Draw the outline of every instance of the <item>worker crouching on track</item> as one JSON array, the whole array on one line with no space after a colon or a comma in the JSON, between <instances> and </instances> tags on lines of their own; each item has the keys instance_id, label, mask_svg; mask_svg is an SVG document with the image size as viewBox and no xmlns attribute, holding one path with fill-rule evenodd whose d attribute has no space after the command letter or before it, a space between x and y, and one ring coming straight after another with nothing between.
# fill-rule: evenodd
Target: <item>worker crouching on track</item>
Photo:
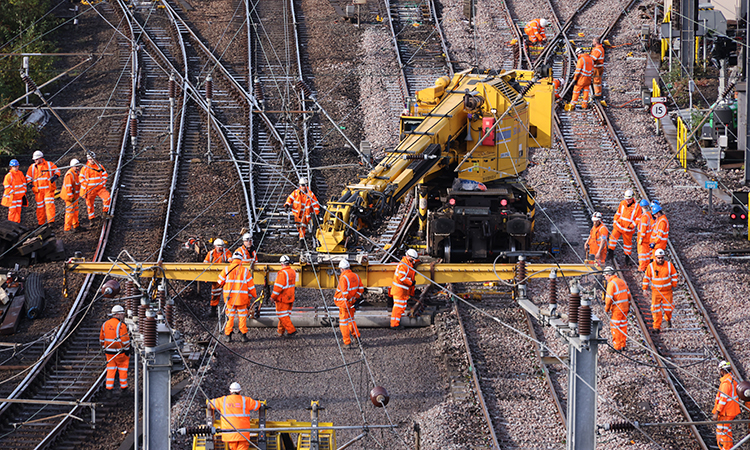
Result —
<instances>
[{"instance_id":1,"label":"worker crouching on track","mask_svg":"<svg viewBox=\"0 0 750 450\"><path fill-rule=\"evenodd\" d=\"M602 215L598 212L594 212L592 215L592 220L593 224L590 233L589 237L585 245L585 252L587 256L587 260L593 260L600 266L604 266L607 255L607 244L609 232L606 227L602 222Z\"/></svg>"},{"instance_id":2,"label":"worker crouching on track","mask_svg":"<svg viewBox=\"0 0 750 450\"><path fill-rule=\"evenodd\" d=\"M239 383L233 381L229 388L230 394L222 397L207 400L207 408L211 411L219 411L221 418L221 424L220 426L222 430L235 430L248 429L252 427L250 415L252 411L257 411L262 403L249 397L240 395L241 387ZM250 432L243 432L236 431L221 433L221 440L225 443L228 450L248 450L250 445Z\"/></svg>"},{"instance_id":3,"label":"worker crouching on track","mask_svg":"<svg viewBox=\"0 0 750 450\"><path fill-rule=\"evenodd\" d=\"M101 327L99 340L107 359L106 372L106 389L111 393L114 387L116 374L119 376L121 392L124 392L128 387L127 374L131 352L130 339L127 327L123 321L125 317L125 311L123 307L119 305L115 305L111 311L112 318L106 321Z\"/></svg>"},{"instance_id":4,"label":"worker crouching on track","mask_svg":"<svg viewBox=\"0 0 750 450\"><path fill-rule=\"evenodd\" d=\"M717 421L732 421L741 411L740 401L737 395L737 383L732 376L730 363L726 361L721 361L718 366L720 378L720 387L717 393L713 410L712 420ZM732 424L726 423L717 423L716 430L717 443L720 450L729 450L733 447ZM750 402L745 402L745 406L749 406Z\"/></svg>"},{"instance_id":5,"label":"worker crouching on track","mask_svg":"<svg viewBox=\"0 0 750 450\"><path fill-rule=\"evenodd\" d=\"M204 260L204 263L211 264L216 264L227 263L231 261L232 254L225 248L225 244L223 240L218 238L213 241L214 249L208 252ZM209 317L217 317L217 311L222 295L223 289L221 284L218 281L211 284L211 296Z\"/></svg>"},{"instance_id":6,"label":"worker crouching on track","mask_svg":"<svg viewBox=\"0 0 750 450\"><path fill-rule=\"evenodd\" d=\"M292 192L286 200L284 206L287 210L291 208L299 234L299 249L305 249L305 234L310 223L313 214L317 216L320 212L320 207L317 199L315 195L310 189L306 178L302 177L299 181L299 188Z\"/></svg>"},{"instance_id":7,"label":"worker crouching on track","mask_svg":"<svg viewBox=\"0 0 750 450\"><path fill-rule=\"evenodd\" d=\"M651 209L648 201L644 199L640 202L642 213L636 222L637 228L637 246L639 262L638 271L645 272L646 269L651 260L652 252L650 246L651 235L653 226L653 218L651 214Z\"/></svg>"},{"instance_id":8,"label":"worker crouching on track","mask_svg":"<svg viewBox=\"0 0 750 450\"><path fill-rule=\"evenodd\" d=\"M543 45L546 41L547 37L546 36L545 28L551 24L547 19L542 18L538 19L535 19L527 23L524 29L524 31L532 45Z\"/></svg>"},{"instance_id":9,"label":"worker crouching on track","mask_svg":"<svg viewBox=\"0 0 750 450\"><path fill-rule=\"evenodd\" d=\"M605 312L611 313L610 326L614 350L623 350L626 344L628 325L627 315L629 311L629 303L631 296L629 289L625 281L617 277L613 267L608 266L604 269L604 273L607 284L605 300Z\"/></svg>"},{"instance_id":10,"label":"worker crouching on track","mask_svg":"<svg viewBox=\"0 0 750 450\"><path fill-rule=\"evenodd\" d=\"M576 51L578 58L574 75L574 80L575 84L570 105L565 110L572 110L578 103L579 97L583 91L583 96L581 105L583 109L587 109L590 93L594 64L593 60L590 55L585 52L582 48L577 48Z\"/></svg>"},{"instance_id":11,"label":"worker crouching on track","mask_svg":"<svg viewBox=\"0 0 750 450\"><path fill-rule=\"evenodd\" d=\"M278 336L282 337L286 331L290 337L295 335L297 331L291 320L291 312L295 298L295 287L297 276L296 272L290 267L291 260L287 255L283 255L280 259L283 268L276 274L276 278L271 296L271 300L275 302L276 311L279 323L277 329Z\"/></svg>"},{"instance_id":12,"label":"worker crouching on track","mask_svg":"<svg viewBox=\"0 0 750 450\"><path fill-rule=\"evenodd\" d=\"M20 223L21 219L22 206L24 206L24 200L26 196L27 189L26 182L26 178L19 169L19 163L16 159L12 159L9 164L10 168L4 179L4 192L2 200L2 206L8 207L8 220L12 222Z\"/></svg>"},{"instance_id":13,"label":"worker crouching on track","mask_svg":"<svg viewBox=\"0 0 750 450\"><path fill-rule=\"evenodd\" d=\"M356 344L352 343L352 335L359 340L360 334L354 318L355 310L354 306L364 291L364 287L359 276L350 269L350 263L345 259L340 261L339 267L342 271L340 275L338 285L334 297L334 301L339 310L339 325L344 345L348 348L357 348Z\"/></svg>"},{"instance_id":14,"label":"worker crouching on track","mask_svg":"<svg viewBox=\"0 0 750 450\"><path fill-rule=\"evenodd\" d=\"M643 279L642 286L645 295L647 295L647 290L650 283L652 287L652 306L653 328L655 332L660 332L663 318L665 328L670 328L672 315L674 308L673 293L673 289L677 287L678 275L674 266L671 262L665 260L665 252L662 248L655 251L655 260L648 265Z\"/></svg>"},{"instance_id":15,"label":"worker crouching on track","mask_svg":"<svg viewBox=\"0 0 750 450\"><path fill-rule=\"evenodd\" d=\"M612 231L609 238L609 251L608 258L614 261L614 254L618 239L622 236L625 259L625 265L630 265L631 261L633 245L633 235L636 230L636 220L641 214L641 206L634 201L634 194L631 189L627 189L624 193L624 198L620 203L613 220Z\"/></svg>"},{"instance_id":16,"label":"worker crouching on track","mask_svg":"<svg viewBox=\"0 0 750 450\"><path fill-rule=\"evenodd\" d=\"M56 187L55 182L60 176L60 171L54 163L45 160L42 151L34 151L33 156L34 163L28 168L26 177L28 185L28 188L32 190L35 195L37 220L39 225L44 225L45 223L54 224L56 212L55 207L55 191Z\"/></svg>"},{"instance_id":17,"label":"worker crouching on track","mask_svg":"<svg viewBox=\"0 0 750 450\"><path fill-rule=\"evenodd\" d=\"M391 295L394 301L390 323L390 328L399 328L401 325L401 318L406 308L408 300L415 293L415 284L416 272L413 267L419 262L419 256L416 250L412 249L408 249L405 255L397 266L392 279Z\"/></svg>"},{"instance_id":18,"label":"worker crouching on track","mask_svg":"<svg viewBox=\"0 0 750 450\"><path fill-rule=\"evenodd\" d=\"M227 320L224 331L225 336L224 338L225 342L231 342L231 336L234 326L235 318L238 318L239 324L240 338L243 343L248 341L246 334L248 330L247 326L248 306L250 305L251 299L256 297L256 291L252 274L243 264L241 254L235 252L232 257L232 261L219 276L218 283L223 286L224 300L225 300Z\"/></svg>"},{"instance_id":19,"label":"worker crouching on track","mask_svg":"<svg viewBox=\"0 0 750 450\"><path fill-rule=\"evenodd\" d=\"M103 213L105 217L109 216L110 205L111 199L109 191L105 187L108 176L106 169L96 160L96 155L92 152L87 152L87 164L80 170L81 190L81 195L84 199L87 207L88 217L89 221L95 221L95 198L100 197L103 203Z\"/></svg>"},{"instance_id":20,"label":"worker crouching on track","mask_svg":"<svg viewBox=\"0 0 750 450\"><path fill-rule=\"evenodd\" d=\"M70 160L70 167L64 176L63 185L60 196L65 202L65 217L64 232L77 232L80 227L79 218L80 178L79 180L80 162L76 158Z\"/></svg>"}]
</instances>

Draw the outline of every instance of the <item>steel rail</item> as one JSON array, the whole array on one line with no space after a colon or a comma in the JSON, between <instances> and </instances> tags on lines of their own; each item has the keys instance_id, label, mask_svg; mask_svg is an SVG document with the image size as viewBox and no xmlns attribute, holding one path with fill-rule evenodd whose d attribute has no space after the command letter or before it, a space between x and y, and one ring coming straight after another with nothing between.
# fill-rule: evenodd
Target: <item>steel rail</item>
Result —
<instances>
[{"instance_id":1,"label":"steel rail","mask_svg":"<svg viewBox=\"0 0 750 450\"><path fill-rule=\"evenodd\" d=\"M385 13L391 34L394 51L395 51L400 72L399 83L402 96L402 103L406 104L406 100L409 95L409 87L404 69L403 61L398 46L397 36L393 24L391 10L391 0L384 0L385 9Z\"/></svg>"},{"instance_id":2,"label":"steel rail","mask_svg":"<svg viewBox=\"0 0 750 450\"><path fill-rule=\"evenodd\" d=\"M255 227L250 227L247 229L258 231L257 222L257 208L255 188L255 184L252 177L252 170L255 160L254 156L255 148L253 137L254 129L255 125L254 120L254 114L256 111L251 108L247 115L248 124L247 139L246 143L248 150L247 154L248 170L250 179L248 183L251 215L254 220ZM253 55L252 48L252 21L249 4L250 0L242 0L245 5L245 13L247 60L247 92L251 92L254 81L254 77L252 59Z\"/></svg>"},{"instance_id":3,"label":"steel rail","mask_svg":"<svg viewBox=\"0 0 750 450\"><path fill-rule=\"evenodd\" d=\"M545 381L552 396L553 403L554 403L561 421L562 426L567 431L567 425L566 412L564 408L550 376L549 370L547 368L547 364L544 363L541 351L539 345L534 345L535 352L538 361L544 372ZM533 342L540 342L533 325L530 314L524 309L524 314L531 338Z\"/></svg>"},{"instance_id":4,"label":"steel rail","mask_svg":"<svg viewBox=\"0 0 750 450\"><path fill-rule=\"evenodd\" d=\"M455 68L453 62L449 58L449 54L448 49L446 45L446 41L442 27L442 23L438 19L436 10L434 0L428 0L428 4L430 9L432 19L434 23L438 33L441 47L444 55L446 59L446 63L449 73L450 78L452 79L455 72Z\"/></svg>"}]
</instances>

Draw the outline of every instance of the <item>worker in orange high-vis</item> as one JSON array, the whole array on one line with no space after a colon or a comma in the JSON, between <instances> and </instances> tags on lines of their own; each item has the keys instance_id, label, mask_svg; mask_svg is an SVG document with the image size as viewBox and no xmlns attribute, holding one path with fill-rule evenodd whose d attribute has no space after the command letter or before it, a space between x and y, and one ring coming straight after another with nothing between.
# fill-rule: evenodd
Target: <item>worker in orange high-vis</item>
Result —
<instances>
[{"instance_id":1,"label":"worker in orange high-vis","mask_svg":"<svg viewBox=\"0 0 750 450\"><path fill-rule=\"evenodd\" d=\"M406 308L409 298L414 295L416 274L414 267L419 261L419 256L416 250L412 249L408 249L405 255L397 266L393 276L390 294L393 298L393 306L390 324L390 328L397 328L401 326L401 318Z\"/></svg>"},{"instance_id":2,"label":"worker in orange high-vis","mask_svg":"<svg viewBox=\"0 0 750 450\"><path fill-rule=\"evenodd\" d=\"M602 221L602 215L598 212L594 212L592 215L592 223L593 223L588 240L585 244L585 254L587 255L586 259L595 261L599 266L604 266L607 255L607 244L609 232Z\"/></svg>"},{"instance_id":3,"label":"worker in orange high-vis","mask_svg":"<svg viewBox=\"0 0 750 450\"><path fill-rule=\"evenodd\" d=\"M656 200L651 204L651 209L654 220L654 223L651 236L650 248L654 250L659 249L666 250L669 234L669 223L665 215L659 202Z\"/></svg>"},{"instance_id":4,"label":"worker in orange high-vis","mask_svg":"<svg viewBox=\"0 0 750 450\"><path fill-rule=\"evenodd\" d=\"M100 197L103 203L103 214L108 218L110 207L110 193L106 188L106 184L108 175L105 168L96 160L96 155L92 152L88 152L86 165L80 170L81 190L81 197L83 197L86 203L89 221L95 220L95 198Z\"/></svg>"},{"instance_id":5,"label":"worker in orange high-vis","mask_svg":"<svg viewBox=\"0 0 750 450\"><path fill-rule=\"evenodd\" d=\"M253 245L252 235L249 233L244 233L242 237L243 242L241 246L236 249L235 252L240 252L242 256L242 262L248 267L252 270L252 266L257 262L257 255Z\"/></svg>"},{"instance_id":6,"label":"worker in orange high-vis","mask_svg":"<svg viewBox=\"0 0 750 450\"><path fill-rule=\"evenodd\" d=\"M224 268L217 281L223 288L224 299L225 303L227 320L224 331L224 338L225 342L231 342L231 336L234 326L235 318L237 318L239 323L238 327L241 334L240 338L241 342L248 342L246 334L248 330L247 325L248 307L253 299L257 296L252 273L248 269L242 262L242 255L238 252L234 252L231 263Z\"/></svg>"},{"instance_id":7,"label":"worker in orange high-vis","mask_svg":"<svg viewBox=\"0 0 750 450\"><path fill-rule=\"evenodd\" d=\"M212 399L206 401L209 412L217 411L220 415L221 419L220 429L225 430L230 430L221 433L221 440L225 443L228 450L248 450L250 447L250 431L237 431L253 428L251 420L251 412L259 410L262 403L249 397L240 395L242 389L239 383L233 381L229 388L230 395ZM254 444L252 448L257 448Z\"/></svg>"},{"instance_id":8,"label":"worker in orange high-vis","mask_svg":"<svg viewBox=\"0 0 750 450\"><path fill-rule=\"evenodd\" d=\"M625 265L630 265L631 261L633 246L633 235L636 230L636 221L640 216L642 211L640 205L635 201L632 189L627 189L624 194L624 198L620 203L613 220L612 232L609 238L609 251L608 258L614 261L614 254L618 239L622 236L625 259Z\"/></svg>"},{"instance_id":9,"label":"worker in orange high-vis","mask_svg":"<svg viewBox=\"0 0 750 450\"><path fill-rule=\"evenodd\" d=\"M583 95L581 105L584 109L588 109L588 104L592 79L594 63L590 55L582 48L577 48L576 51L577 58L576 68L573 81L576 83L574 87L571 101L571 105L574 107L578 105L578 99L583 91Z\"/></svg>"},{"instance_id":10,"label":"worker in orange high-vis","mask_svg":"<svg viewBox=\"0 0 750 450\"><path fill-rule=\"evenodd\" d=\"M352 342L352 335L359 340L360 334L354 318L355 310L354 306L364 291L364 287L359 276L351 270L349 261L344 259L339 262L339 267L342 271L340 275L338 285L334 297L334 301L339 310L339 325L344 345L348 348L354 349L358 347Z\"/></svg>"},{"instance_id":11,"label":"worker in orange high-vis","mask_svg":"<svg viewBox=\"0 0 750 450\"><path fill-rule=\"evenodd\" d=\"M80 229L79 216L80 180L79 181L80 162L74 158L70 162L70 167L66 173L63 180L63 186L60 193L60 197L65 201L65 217L64 232L76 232Z\"/></svg>"},{"instance_id":12,"label":"worker in orange high-vis","mask_svg":"<svg viewBox=\"0 0 750 450\"><path fill-rule=\"evenodd\" d=\"M741 412L741 401L737 394L737 382L732 376L730 363L726 361L721 361L718 365L720 380L720 386L716 396L712 416L712 421L733 421ZM717 423L716 430L717 443L720 450L730 450L733 446L732 424L728 423ZM744 406L750 406L750 402L744 402Z\"/></svg>"},{"instance_id":13,"label":"worker in orange high-vis","mask_svg":"<svg viewBox=\"0 0 750 450\"><path fill-rule=\"evenodd\" d=\"M672 315L674 308L673 293L673 289L677 287L678 275L674 266L671 262L665 260L665 251L662 249L656 249L654 253L655 259L648 266L645 272L642 284L644 296L647 295L647 290L650 284L652 287L652 306L653 328L655 332L660 332L663 318L665 328L670 328Z\"/></svg>"},{"instance_id":14,"label":"worker in orange high-vis","mask_svg":"<svg viewBox=\"0 0 750 450\"><path fill-rule=\"evenodd\" d=\"M544 44L547 38L546 35L545 28L551 24L547 19L541 18L539 19L535 19L529 22L525 25L524 32L528 37L529 41L533 44Z\"/></svg>"},{"instance_id":15,"label":"worker in orange high-vis","mask_svg":"<svg viewBox=\"0 0 750 450\"><path fill-rule=\"evenodd\" d=\"M4 180L4 192L1 205L9 208L8 215L8 220L13 222L20 223L21 219L22 206L24 206L24 200L27 192L26 179L24 175L19 169L19 163L16 159L12 159L9 164L10 169Z\"/></svg>"},{"instance_id":16,"label":"worker in orange high-vis","mask_svg":"<svg viewBox=\"0 0 750 450\"><path fill-rule=\"evenodd\" d=\"M611 313L610 323L610 327L613 343L614 350L623 350L626 344L628 325L627 315L629 311L629 303L631 296L629 289L625 281L615 275L614 267L608 266L604 269L604 273L607 284L605 300L605 312Z\"/></svg>"},{"instance_id":17,"label":"worker in orange high-vis","mask_svg":"<svg viewBox=\"0 0 750 450\"><path fill-rule=\"evenodd\" d=\"M208 252L204 260L204 263L209 264L220 264L230 262L232 255L225 247L225 242L221 239L218 238L213 241L214 248ZM222 285L218 282L211 283L211 296L209 317L216 317L223 291Z\"/></svg>"},{"instance_id":18,"label":"worker in orange high-vis","mask_svg":"<svg viewBox=\"0 0 750 450\"><path fill-rule=\"evenodd\" d=\"M650 246L650 242L653 225L653 218L651 214L651 209L648 201L644 199L640 201L641 215L636 221L637 233L637 247L639 263L637 271L644 272L651 260L652 252Z\"/></svg>"},{"instance_id":19,"label":"worker in orange high-vis","mask_svg":"<svg viewBox=\"0 0 750 450\"><path fill-rule=\"evenodd\" d=\"M592 48L590 54L594 63L592 75L592 81L594 93L594 97L600 100L603 94L602 84L602 80L604 65L604 58L605 54L603 45L601 43L599 37L594 37L592 44Z\"/></svg>"},{"instance_id":20,"label":"worker in orange high-vis","mask_svg":"<svg viewBox=\"0 0 750 450\"><path fill-rule=\"evenodd\" d=\"M100 343L105 353L107 362L106 371L106 389L111 393L114 388L115 378L118 374L120 383L120 393L124 392L128 388L127 373L129 365L131 348L130 343L130 339L127 327L124 322L125 315L125 311L123 307L119 305L115 305L111 310L112 317L103 324L100 331Z\"/></svg>"},{"instance_id":21,"label":"worker in orange high-vis","mask_svg":"<svg viewBox=\"0 0 750 450\"><path fill-rule=\"evenodd\" d=\"M55 220L55 191L56 187L55 182L60 176L60 171L54 163L45 160L42 151L35 151L32 157L34 162L27 171L26 180L28 184L28 188L32 190L35 195L37 220L39 225L44 225L45 223L54 224Z\"/></svg>"},{"instance_id":22,"label":"worker in orange high-vis","mask_svg":"<svg viewBox=\"0 0 750 450\"><path fill-rule=\"evenodd\" d=\"M277 315L279 321L277 331L278 336L283 336L286 331L290 337L295 335L297 331L291 320L291 312L295 298L295 286L297 279L297 274L291 266L291 260L287 255L283 255L280 259L282 269L277 274L270 299L274 301Z\"/></svg>"},{"instance_id":23,"label":"worker in orange high-vis","mask_svg":"<svg viewBox=\"0 0 750 450\"><path fill-rule=\"evenodd\" d=\"M565 80L561 78L557 78L553 80L554 93L555 95L555 101L560 100L561 96L561 91L564 84Z\"/></svg>"},{"instance_id":24,"label":"worker in orange high-vis","mask_svg":"<svg viewBox=\"0 0 750 450\"><path fill-rule=\"evenodd\" d=\"M299 188L292 192L286 199L284 206L287 210L291 209L293 213L294 218L299 234L299 248L304 250L305 246L304 240L306 231L311 224L312 214L317 216L320 212L320 207L315 194L309 189L307 178L301 177L299 181Z\"/></svg>"}]
</instances>

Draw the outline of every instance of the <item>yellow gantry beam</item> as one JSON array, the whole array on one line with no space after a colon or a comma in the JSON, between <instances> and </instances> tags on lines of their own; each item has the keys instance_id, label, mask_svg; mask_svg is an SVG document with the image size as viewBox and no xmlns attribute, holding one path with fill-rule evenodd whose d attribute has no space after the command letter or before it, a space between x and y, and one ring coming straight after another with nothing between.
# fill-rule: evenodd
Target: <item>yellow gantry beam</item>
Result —
<instances>
[{"instance_id":1,"label":"yellow gantry beam","mask_svg":"<svg viewBox=\"0 0 750 450\"><path fill-rule=\"evenodd\" d=\"M229 264L179 263L143 263L126 265L121 263L99 262L68 262L65 267L72 272L90 274L108 274L115 277L135 276L144 277L165 277L173 280L215 282L221 271ZM514 279L516 264L486 264L456 264L438 263L433 265L421 264L416 267L417 273L416 284L421 285L429 284L429 280L440 284L453 283L483 282ZM338 282L338 273L333 268L339 264L330 262L318 264L295 264L291 266L298 275L296 286L306 288L335 289ZM392 276L397 264L372 264L365 266L352 265L352 270L358 274L366 287L386 287L391 285ZM531 278L548 278L551 270L558 270L557 276L573 277L589 274L598 269L587 265L563 264L526 264L527 276ZM266 280L271 284L275 279L275 274L282 268L280 264L255 263L253 273L255 285L263 285Z\"/></svg>"}]
</instances>

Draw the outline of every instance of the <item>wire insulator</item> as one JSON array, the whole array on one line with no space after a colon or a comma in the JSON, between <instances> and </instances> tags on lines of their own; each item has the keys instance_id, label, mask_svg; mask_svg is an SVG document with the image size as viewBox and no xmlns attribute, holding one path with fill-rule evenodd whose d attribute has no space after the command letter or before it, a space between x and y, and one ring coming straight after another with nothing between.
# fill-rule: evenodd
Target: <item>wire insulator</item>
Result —
<instances>
[{"instance_id":1,"label":"wire insulator","mask_svg":"<svg viewBox=\"0 0 750 450\"><path fill-rule=\"evenodd\" d=\"M569 300L568 311L568 321L571 328L577 326L579 319L579 309L581 301L580 294L577 289L571 289Z\"/></svg>"},{"instance_id":2,"label":"wire insulator","mask_svg":"<svg viewBox=\"0 0 750 450\"><path fill-rule=\"evenodd\" d=\"M627 422L617 422L609 424L609 429L613 431L621 431L634 430L635 426L631 423Z\"/></svg>"},{"instance_id":3,"label":"wire insulator","mask_svg":"<svg viewBox=\"0 0 750 450\"><path fill-rule=\"evenodd\" d=\"M35 83L26 73L22 71L21 73L21 77L24 82L29 88L30 91L32 91L36 92L38 89L37 85Z\"/></svg>"},{"instance_id":4,"label":"wire insulator","mask_svg":"<svg viewBox=\"0 0 750 450\"><path fill-rule=\"evenodd\" d=\"M211 427L203 425L205 426L189 427L184 427L184 435L189 436L209 436L213 434Z\"/></svg>"},{"instance_id":5,"label":"wire insulator","mask_svg":"<svg viewBox=\"0 0 750 450\"><path fill-rule=\"evenodd\" d=\"M176 96L176 84L174 74L171 74L169 80L169 98L173 100Z\"/></svg>"},{"instance_id":6,"label":"wire insulator","mask_svg":"<svg viewBox=\"0 0 750 450\"><path fill-rule=\"evenodd\" d=\"M525 283L527 276L526 263L525 259L521 256L518 260L516 266L516 282L519 284Z\"/></svg>"},{"instance_id":7,"label":"wire insulator","mask_svg":"<svg viewBox=\"0 0 750 450\"><path fill-rule=\"evenodd\" d=\"M138 134L137 123L137 121L136 116L134 112L131 112L130 117L130 134L131 138L136 138Z\"/></svg>"},{"instance_id":8,"label":"wire insulator","mask_svg":"<svg viewBox=\"0 0 750 450\"><path fill-rule=\"evenodd\" d=\"M127 298L126 303L126 307L128 312L128 316L132 317L134 313L137 314L137 306L135 296L136 295L135 284L132 280L127 280L125 283L125 294Z\"/></svg>"},{"instance_id":9,"label":"wire insulator","mask_svg":"<svg viewBox=\"0 0 750 450\"><path fill-rule=\"evenodd\" d=\"M256 99L259 103L264 101L262 86L259 79L257 77L254 82L254 94Z\"/></svg>"},{"instance_id":10,"label":"wire insulator","mask_svg":"<svg viewBox=\"0 0 750 450\"><path fill-rule=\"evenodd\" d=\"M164 308L165 318L170 328L174 328L174 302L173 300L169 300Z\"/></svg>"},{"instance_id":11,"label":"wire insulator","mask_svg":"<svg viewBox=\"0 0 750 450\"><path fill-rule=\"evenodd\" d=\"M648 159L646 156L642 155L628 155L626 159L627 161L632 162L647 161Z\"/></svg>"},{"instance_id":12,"label":"wire insulator","mask_svg":"<svg viewBox=\"0 0 750 450\"><path fill-rule=\"evenodd\" d=\"M557 305L557 279L555 271L551 271L549 278L549 305Z\"/></svg>"},{"instance_id":13,"label":"wire insulator","mask_svg":"<svg viewBox=\"0 0 750 450\"><path fill-rule=\"evenodd\" d=\"M212 81L212 77L208 76L205 83L206 99L210 101L211 99L212 101L213 94Z\"/></svg>"},{"instance_id":14,"label":"wire insulator","mask_svg":"<svg viewBox=\"0 0 750 450\"><path fill-rule=\"evenodd\" d=\"M579 335L582 339L586 339L590 338L592 328L591 319L592 313L591 309L590 302L584 299L578 311L578 327Z\"/></svg>"},{"instance_id":15,"label":"wire insulator","mask_svg":"<svg viewBox=\"0 0 750 450\"><path fill-rule=\"evenodd\" d=\"M146 348L152 348L156 347L157 343L157 335L156 328L157 322L155 317L153 311L148 311L142 326L143 343Z\"/></svg>"},{"instance_id":16,"label":"wire insulator","mask_svg":"<svg viewBox=\"0 0 750 450\"><path fill-rule=\"evenodd\" d=\"M296 89L301 92L307 97L312 97L312 92L310 88L301 80L297 80L299 81L296 84Z\"/></svg>"}]
</instances>

